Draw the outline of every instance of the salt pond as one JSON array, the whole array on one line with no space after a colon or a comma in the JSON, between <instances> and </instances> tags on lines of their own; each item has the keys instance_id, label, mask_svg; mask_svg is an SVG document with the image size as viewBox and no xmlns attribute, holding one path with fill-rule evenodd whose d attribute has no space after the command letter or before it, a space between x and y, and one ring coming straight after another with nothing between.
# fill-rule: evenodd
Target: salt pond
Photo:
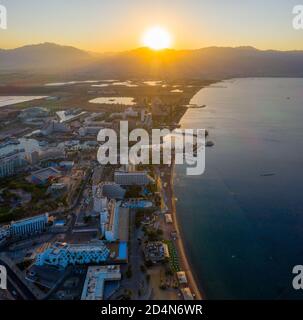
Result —
<instances>
[{"instance_id":1,"label":"salt pond","mask_svg":"<svg viewBox=\"0 0 303 320\"><path fill-rule=\"evenodd\" d=\"M89 101L90 103L101 104L105 104L118 105L116 104L125 105L129 105L127 106L135 105L134 98L130 97L98 97L100 98L96 98Z\"/></svg>"},{"instance_id":2,"label":"salt pond","mask_svg":"<svg viewBox=\"0 0 303 320\"><path fill-rule=\"evenodd\" d=\"M184 91L179 89L175 89L170 91L172 93L181 93Z\"/></svg>"},{"instance_id":3,"label":"salt pond","mask_svg":"<svg viewBox=\"0 0 303 320\"><path fill-rule=\"evenodd\" d=\"M159 80L157 81L144 81L143 83L150 86L157 86L162 84L162 83L161 79L159 82Z\"/></svg>"},{"instance_id":4,"label":"salt pond","mask_svg":"<svg viewBox=\"0 0 303 320\"><path fill-rule=\"evenodd\" d=\"M29 101L34 100L40 99L47 98L47 96L0 96L0 107L2 107L15 104Z\"/></svg>"},{"instance_id":5,"label":"salt pond","mask_svg":"<svg viewBox=\"0 0 303 320\"><path fill-rule=\"evenodd\" d=\"M62 82L48 83L44 85L46 86L63 86L72 85L76 84L95 83L101 82L101 80L87 80L83 81L76 81Z\"/></svg>"}]
</instances>

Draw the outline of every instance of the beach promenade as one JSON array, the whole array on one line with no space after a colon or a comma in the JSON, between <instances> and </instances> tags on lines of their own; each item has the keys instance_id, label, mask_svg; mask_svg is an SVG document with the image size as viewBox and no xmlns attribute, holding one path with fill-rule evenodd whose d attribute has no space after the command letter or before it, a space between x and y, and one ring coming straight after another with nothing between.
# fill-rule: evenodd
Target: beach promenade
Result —
<instances>
[{"instance_id":1,"label":"beach promenade","mask_svg":"<svg viewBox=\"0 0 303 320\"><path fill-rule=\"evenodd\" d=\"M187 257L182 238L181 228L179 225L177 217L176 206L174 192L174 165L167 169L168 171L166 176L170 178L165 179L166 184L165 191L167 200L166 202L168 213L171 213L173 218L173 225L174 229L177 233L178 236L175 242L176 247L178 254L180 266L181 270L185 272L188 281L188 285L197 300L201 300L204 298L195 278L192 268Z\"/></svg>"}]
</instances>

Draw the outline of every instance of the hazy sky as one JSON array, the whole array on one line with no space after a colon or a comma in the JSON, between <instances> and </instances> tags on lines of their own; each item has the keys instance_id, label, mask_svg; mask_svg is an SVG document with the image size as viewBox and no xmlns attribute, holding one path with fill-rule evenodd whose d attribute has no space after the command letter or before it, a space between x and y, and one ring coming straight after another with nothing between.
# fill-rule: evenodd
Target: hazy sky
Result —
<instances>
[{"instance_id":1,"label":"hazy sky","mask_svg":"<svg viewBox=\"0 0 303 320\"><path fill-rule=\"evenodd\" d=\"M170 32L173 38L175 49L191 49L215 45L220 46L230 46L249 45L264 49L303 49L303 30L299 31L294 30L292 26L292 9L294 5L303 4L303 0L156 0L0 0L0 4L5 5L8 11L8 27L6 31L0 29L0 48L11 48L23 45L44 42L51 42L76 46L83 49L102 52L132 49L136 47L142 46L141 39L143 32L150 27L157 25L163 26Z\"/></svg>"}]
</instances>

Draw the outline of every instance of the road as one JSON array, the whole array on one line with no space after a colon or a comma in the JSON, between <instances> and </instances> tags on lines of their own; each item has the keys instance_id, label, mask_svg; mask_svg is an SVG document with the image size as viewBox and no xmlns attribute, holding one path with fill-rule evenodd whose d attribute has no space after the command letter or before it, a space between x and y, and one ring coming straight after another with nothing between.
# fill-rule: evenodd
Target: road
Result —
<instances>
[{"instance_id":1,"label":"road","mask_svg":"<svg viewBox=\"0 0 303 320\"><path fill-rule=\"evenodd\" d=\"M127 278L126 275L123 278L119 292L116 296L120 295L125 290L132 290L132 300L149 300L151 295L151 288L148 284L146 280L146 273L142 272L141 265L144 265L144 261L141 246L139 243L138 238L142 237L140 230L135 227L135 222L136 210L131 208L129 223L130 221L129 250L129 261L128 265L131 266L132 274L131 278Z\"/></svg>"},{"instance_id":2,"label":"road","mask_svg":"<svg viewBox=\"0 0 303 320\"><path fill-rule=\"evenodd\" d=\"M11 295L15 297L16 300L36 300L35 296L32 293L23 283L10 268L3 260L0 260L0 265L6 266L8 282L7 284L7 288Z\"/></svg>"}]
</instances>

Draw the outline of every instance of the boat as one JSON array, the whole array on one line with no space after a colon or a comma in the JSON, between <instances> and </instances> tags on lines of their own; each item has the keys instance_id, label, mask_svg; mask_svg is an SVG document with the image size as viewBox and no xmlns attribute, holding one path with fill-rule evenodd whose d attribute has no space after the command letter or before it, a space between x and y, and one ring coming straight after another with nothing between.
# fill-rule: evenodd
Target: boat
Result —
<instances>
[{"instance_id":1,"label":"boat","mask_svg":"<svg viewBox=\"0 0 303 320\"><path fill-rule=\"evenodd\" d=\"M186 106L188 107L186 108L197 109L204 108L207 106L205 105L198 105L194 104L190 104Z\"/></svg>"},{"instance_id":2,"label":"boat","mask_svg":"<svg viewBox=\"0 0 303 320\"><path fill-rule=\"evenodd\" d=\"M214 142L212 141L207 141L206 143L206 147L210 147L214 146Z\"/></svg>"},{"instance_id":3,"label":"boat","mask_svg":"<svg viewBox=\"0 0 303 320\"><path fill-rule=\"evenodd\" d=\"M276 174L274 173L266 173L259 175L262 177L266 177L273 176Z\"/></svg>"}]
</instances>

